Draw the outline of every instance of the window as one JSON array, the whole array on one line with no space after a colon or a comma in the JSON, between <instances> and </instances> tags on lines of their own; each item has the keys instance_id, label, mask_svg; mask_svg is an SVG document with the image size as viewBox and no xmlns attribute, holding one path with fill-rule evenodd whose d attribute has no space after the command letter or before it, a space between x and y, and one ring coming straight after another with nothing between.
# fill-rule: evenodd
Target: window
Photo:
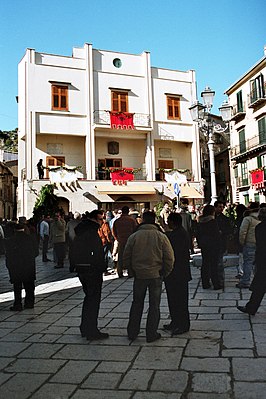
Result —
<instances>
[{"instance_id":1,"label":"window","mask_svg":"<svg viewBox=\"0 0 266 399\"><path fill-rule=\"evenodd\" d=\"M258 120L258 124L259 140L260 144L264 144L266 141L266 117L262 118L263 119Z\"/></svg>"},{"instance_id":2,"label":"window","mask_svg":"<svg viewBox=\"0 0 266 399\"><path fill-rule=\"evenodd\" d=\"M265 93L264 88L264 78L263 74L258 75L255 79L250 81L251 95L250 93L251 99L251 103L252 103L261 98L264 98Z\"/></svg>"},{"instance_id":3,"label":"window","mask_svg":"<svg viewBox=\"0 0 266 399\"><path fill-rule=\"evenodd\" d=\"M247 163L245 162L243 163L241 163L241 169L242 185L245 186L243 185L248 185L248 176Z\"/></svg>"},{"instance_id":4,"label":"window","mask_svg":"<svg viewBox=\"0 0 266 399\"><path fill-rule=\"evenodd\" d=\"M237 112L243 112L243 103L242 94L242 90L240 90L237 94Z\"/></svg>"},{"instance_id":5,"label":"window","mask_svg":"<svg viewBox=\"0 0 266 399\"><path fill-rule=\"evenodd\" d=\"M170 119L179 120L181 119L180 112L180 99L179 97L175 97L167 96L167 118Z\"/></svg>"},{"instance_id":6,"label":"window","mask_svg":"<svg viewBox=\"0 0 266 399\"><path fill-rule=\"evenodd\" d=\"M240 153L242 153L246 151L246 146L245 133L245 129L243 129L239 131L239 139Z\"/></svg>"},{"instance_id":7,"label":"window","mask_svg":"<svg viewBox=\"0 0 266 399\"><path fill-rule=\"evenodd\" d=\"M112 112L128 112L128 93L126 92L112 91L111 93L112 99L111 97L112 105Z\"/></svg>"},{"instance_id":8,"label":"window","mask_svg":"<svg viewBox=\"0 0 266 399\"><path fill-rule=\"evenodd\" d=\"M52 110L59 110L68 111L68 86L52 85Z\"/></svg>"}]
</instances>

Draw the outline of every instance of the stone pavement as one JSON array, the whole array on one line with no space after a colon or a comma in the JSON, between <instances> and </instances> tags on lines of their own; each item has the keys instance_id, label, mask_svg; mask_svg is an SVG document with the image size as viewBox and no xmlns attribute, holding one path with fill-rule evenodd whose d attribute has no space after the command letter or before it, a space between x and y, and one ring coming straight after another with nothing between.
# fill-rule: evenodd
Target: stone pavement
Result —
<instances>
[{"instance_id":1,"label":"stone pavement","mask_svg":"<svg viewBox=\"0 0 266 399\"><path fill-rule=\"evenodd\" d=\"M193 279L190 285L191 332L172 339L168 333L161 330L162 339L150 344L146 344L145 333L146 303L141 333L136 341L131 342L127 339L126 330L129 310L132 298L132 279L111 277L105 277L99 323L100 327L111 335L106 341L87 341L79 335L79 326L83 293L77 278L74 274L68 273L68 265L63 269L54 270L52 261L46 264L41 262L41 258L37 257L37 273L36 304L35 308L13 313L9 310L13 296L2 256L0 260L0 386L1 398L9 399L57 399L61 398L88 399L266 399L266 300L256 316L250 317L239 312L235 306L244 304L251 293L247 290L235 289L235 267L226 268L226 287L224 291L202 290L199 277L199 269L192 267ZM164 290L161 305L161 327L168 317L166 294Z\"/></svg>"}]
</instances>

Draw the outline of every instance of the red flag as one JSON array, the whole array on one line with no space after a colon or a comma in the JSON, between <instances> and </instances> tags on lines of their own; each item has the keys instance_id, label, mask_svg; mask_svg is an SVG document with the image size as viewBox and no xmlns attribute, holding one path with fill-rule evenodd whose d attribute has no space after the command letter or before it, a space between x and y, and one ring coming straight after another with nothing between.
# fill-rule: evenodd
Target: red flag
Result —
<instances>
[{"instance_id":1,"label":"red flag","mask_svg":"<svg viewBox=\"0 0 266 399\"><path fill-rule=\"evenodd\" d=\"M111 128L114 129L134 129L133 116L135 114L130 113L112 112L110 112L110 120Z\"/></svg>"}]
</instances>

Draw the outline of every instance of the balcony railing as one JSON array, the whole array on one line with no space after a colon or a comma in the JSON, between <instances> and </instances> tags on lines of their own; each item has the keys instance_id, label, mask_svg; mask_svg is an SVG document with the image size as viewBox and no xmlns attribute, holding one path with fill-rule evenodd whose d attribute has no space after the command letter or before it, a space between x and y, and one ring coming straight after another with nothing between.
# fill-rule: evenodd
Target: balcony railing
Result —
<instances>
[{"instance_id":1,"label":"balcony railing","mask_svg":"<svg viewBox=\"0 0 266 399\"><path fill-rule=\"evenodd\" d=\"M246 112L246 107L244 102L241 108L238 104L233 105L232 109L231 120L235 120L240 119L240 118L245 116Z\"/></svg>"},{"instance_id":2,"label":"balcony railing","mask_svg":"<svg viewBox=\"0 0 266 399\"><path fill-rule=\"evenodd\" d=\"M266 102L266 83L265 81L264 86L259 86L255 89L250 91L250 93L248 96L248 107L251 108L255 107L260 104Z\"/></svg>"},{"instance_id":3,"label":"balcony railing","mask_svg":"<svg viewBox=\"0 0 266 399\"><path fill-rule=\"evenodd\" d=\"M266 132L262 132L261 134L254 136L251 138L246 140L244 146L244 142L239 145L232 147L231 152L231 158L244 154L250 151L254 150L262 145L266 145Z\"/></svg>"},{"instance_id":4,"label":"balcony railing","mask_svg":"<svg viewBox=\"0 0 266 399\"><path fill-rule=\"evenodd\" d=\"M95 168L96 172L96 180L111 180L110 171L106 170L98 170L98 168ZM144 170L142 170L134 172L134 180L146 180L146 175Z\"/></svg>"},{"instance_id":5,"label":"balcony railing","mask_svg":"<svg viewBox=\"0 0 266 399\"><path fill-rule=\"evenodd\" d=\"M133 115L133 121L134 127L139 127L150 128L151 126L151 118L149 114L135 113ZM98 110L94 111L94 124L106 126L109 125L110 127L110 112L105 110Z\"/></svg>"},{"instance_id":6,"label":"balcony railing","mask_svg":"<svg viewBox=\"0 0 266 399\"><path fill-rule=\"evenodd\" d=\"M238 177L236 179L236 186L238 187L242 187L249 186L250 184L250 182L248 178Z\"/></svg>"}]
</instances>

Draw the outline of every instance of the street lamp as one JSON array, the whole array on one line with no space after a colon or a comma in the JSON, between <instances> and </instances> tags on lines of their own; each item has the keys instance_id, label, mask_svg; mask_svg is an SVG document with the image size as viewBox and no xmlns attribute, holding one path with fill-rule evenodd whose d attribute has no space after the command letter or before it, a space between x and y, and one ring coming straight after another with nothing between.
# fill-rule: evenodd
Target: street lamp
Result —
<instances>
[{"instance_id":1,"label":"street lamp","mask_svg":"<svg viewBox=\"0 0 266 399\"><path fill-rule=\"evenodd\" d=\"M209 154L210 171L211 191L211 204L213 204L217 199L216 181L215 164L215 158L213 134L216 133L222 133L226 131L228 127L228 122L224 128L221 124L217 123L213 117L210 112L213 105L213 100L216 93L207 86L204 91L200 94L203 99L203 105L199 101L195 102L190 108L189 107L193 121L197 122L200 128L205 131L208 138L208 142L207 142ZM219 109L220 110L223 121L229 122L231 114L231 108L228 103L229 102L224 102Z\"/></svg>"}]
</instances>

